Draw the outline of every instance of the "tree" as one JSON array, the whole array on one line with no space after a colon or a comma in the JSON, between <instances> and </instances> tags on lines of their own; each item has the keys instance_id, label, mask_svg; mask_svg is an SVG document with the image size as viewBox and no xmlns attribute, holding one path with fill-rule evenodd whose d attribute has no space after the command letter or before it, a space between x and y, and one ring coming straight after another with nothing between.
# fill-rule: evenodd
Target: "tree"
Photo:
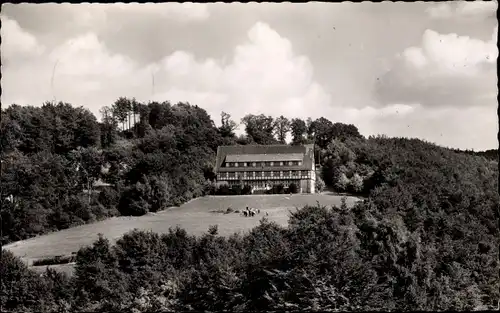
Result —
<instances>
[{"instance_id":1,"label":"tree","mask_svg":"<svg viewBox=\"0 0 500 313\"><path fill-rule=\"evenodd\" d=\"M219 129L219 131L222 137L227 137L234 138L235 136L234 129L235 131L238 126L235 121L231 120L231 115L225 112L221 112L221 126Z\"/></svg>"},{"instance_id":2,"label":"tree","mask_svg":"<svg viewBox=\"0 0 500 313\"><path fill-rule=\"evenodd\" d=\"M131 100L128 99L123 97L120 97L120 98L116 100L114 104L112 105L113 115L115 117L118 122L122 123L122 131L126 130L125 129L125 124L127 120L129 117L129 113L131 109Z\"/></svg>"},{"instance_id":3,"label":"tree","mask_svg":"<svg viewBox=\"0 0 500 313\"><path fill-rule=\"evenodd\" d=\"M348 138L362 138L362 136L356 126L352 125L353 124L334 123L331 127L331 137L334 139L345 140Z\"/></svg>"},{"instance_id":4,"label":"tree","mask_svg":"<svg viewBox=\"0 0 500 313\"><path fill-rule=\"evenodd\" d=\"M71 153L70 157L79 174L81 183L88 190L89 196L89 204L90 202L90 194L92 193L94 184L101 176L101 172L104 159L102 152L97 149L92 147L93 148L80 148Z\"/></svg>"},{"instance_id":5,"label":"tree","mask_svg":"<svg viewBox=\"0 0 500 313\"><path fill-rule=\"evenodd\" d=\"M282 115L281 116L274 120L274 131L276 136L278 140L281 144L285 144L286 142L286 137L289 132L290 132L291 128L291 124L289 120L290 119L288 119Z\"/></svg>"},{"instance_id":6,"label":"tree","mask_svg":"<svg viewBox=\"0 0 500 313\"><path fill-rule=\"evenodd\" d=\"M0 260L1 287L0 304L1 311L7 312L14 309L28 308L39 311L42 310L42 305L47 295L43 280L34 273L30 271L24 263L10 252L2 249Z\"/></svg>"},{"instance_id":7,"label":"tree","mask_svg":"<svg viewBox=\"0 0 500 313\"><path fill-rule=\"evenodd\" d=\"M99 110L102 116L101 131L101 144L103 148L108 148L115 142L116 136L116 131L117 123L113 115L112 108L105 106Z\"/></svg>"},{"instance_id":8,"label":"tree","mask_svg":"<svg viewBox=\"0 0 500 313\"><path fill-rule=\"evenodd\" d=\"M294 118L291 123L292 141L292 145L297 145L304 144L306 141L305 135L306 135L308 129L306 124L303 120L298 118Z\"/></svg>"},{"instance_id":9,"label":"tree","mask_svg":"<svg viewBox=\"0 0 500 313\"><path fill-rule=\"evenodd\" d=\"M140 114L141 107L141 103L140 103L134 98L132 101L132 108L134 128L134 133L137 138L138 134L138 129L137 125L136 116Z\"/></svg>"},{"instance_id":10,"label":"tree","mask_svg":"<svg viewBox=\"0 0 500 313\"><path fill-rule=\"evenodd\" d=\"M274 128L273 118L270 116L265 116L264 114L256 115L249 114L242 118L242 123L246 125L245 129L247 136L251 138L256 144L260 144L264 145L276 143L276 141L273 136Z\"/></svg>"},{"instance_id":11,"label":"tree","mask_svg":"<svg viewBox=\"0 0 500 313\"><path fill-rule=\"evenodd\" d=\"M309 116L306 121L307 131L307 139L310 141L314 142L315 130L315 125L313 121Z\"/></svg>"},{"instance_id":12,"label":"tree","mask_svg":"<svg viewBox=\"0 0 500 313\"><path fill-rule=\"evenodd\" d=\"M332 122L327 119L323 117L320 118L311 123L312 132L314 132L314 136L315 142L320 148L325 149L332 139L333 139L331 130L333 125Z\"/></svg>"}]
</instances>

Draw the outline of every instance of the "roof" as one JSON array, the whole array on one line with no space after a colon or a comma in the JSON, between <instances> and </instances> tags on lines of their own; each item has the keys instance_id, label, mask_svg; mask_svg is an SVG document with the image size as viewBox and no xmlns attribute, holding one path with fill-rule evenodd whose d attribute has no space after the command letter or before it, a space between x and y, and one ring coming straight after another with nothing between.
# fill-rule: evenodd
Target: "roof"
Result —
<instances>
[{"instance_id":1,"label":"roof","mask_svg":"<svg viewBox=\"0 0 500 313\"><path fill-rule=\"evenodd\" d=\"M272 161L302 161L303 157L304 157L303 153L288 153L290 154L282 153L277 154L240 154L242 155L234 154L226 155L226 162L259 162Z\"/></svg>"},{"instance_id":2,"label":"roof","mask_svg":"<svg viewBox=\"0 0 500 313\"><path fill-rule=\"evenodd\" d=\"M312 170L314 161L313 144L307 145L245 145L223 146L218 146L216 162L214 169L215 173L219 171L220 167L224 162L238 162L269 161L291 161L302 161L302 166L294 166L293 169L297 169ZM223 171L230 170L223 167ZM277 159L280 157L284 157L286 159ZM251 171L252 167L246 169ZM255 158L263 158L257 160ZM235 168L234 171L238 171Z\"/></svg>"}]
</instances>

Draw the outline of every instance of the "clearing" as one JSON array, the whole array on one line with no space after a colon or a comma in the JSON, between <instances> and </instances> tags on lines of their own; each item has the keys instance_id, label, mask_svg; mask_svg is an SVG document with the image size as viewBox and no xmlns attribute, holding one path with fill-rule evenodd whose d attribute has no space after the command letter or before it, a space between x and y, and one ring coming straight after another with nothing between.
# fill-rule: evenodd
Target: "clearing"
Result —
<instances>
[{"instance_id":1,"label":"clearing","mask_svg":"<svg viewBox=\"0 0 500 313\"><path fill-rule=\"evenodd\" d=\"M91 245L98 237L98 233L101 233L113 243L126 233L136 228L142 230L164 233L171 227L179 226L187 230L191 234L199 235L208 231L209 225L218 225L219 234L226 236L238 232L245 232L258 225L261 218L265 216L270 220L284 226L288 224L288 213L290 209L300 208L306 205L313 205L340 206L342 197L325 194L290 194L285 195L259 195L237 196L210 196L194 199L180 206L138 217L115 217L95 223L83 225L76 227L9 244L4 247L23 259L30 266L34 260L61 255L69 255L79 250L82 246ZM243 217L241 213L232 213L226 214L214 212L224 210L229 207L240 211L248 206L262 211L253 217ZM347 206L351 206L360 199L354 197L347 197ZM43 269L47 266L41 266Z\"/></svg>"}]
</instances>

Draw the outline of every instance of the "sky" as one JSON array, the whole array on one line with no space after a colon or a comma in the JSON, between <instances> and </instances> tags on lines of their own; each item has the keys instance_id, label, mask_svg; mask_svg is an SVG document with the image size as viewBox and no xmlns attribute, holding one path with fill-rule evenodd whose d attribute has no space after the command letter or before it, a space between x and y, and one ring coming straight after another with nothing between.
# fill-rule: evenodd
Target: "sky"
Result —
<instances>
[{"instance_id":1,"label":"sky","mask_svg":"<svg viewBox=\"0 0 500 313\"><path fill-rule=\"evenodd\" d=\"M497 40L498 24L496 16L497 2L451 2L318 3L312 2L301 4L241 3L95 4L2 4L1 21L2 105L18 104L40 106L46 101L62 101L87 108L99 117L99 108L110 105L120 97L133 97L141 101L187 102L204 108L219 126L221 111L229 112L237 122L246 114L283 115L290 118L324 117L334 122L355 124L364 136L383 134L392 137L415 137L447 147L480 150L498 148L497 84L496 65L498 55Z\"/></svg>"}]
</instances>

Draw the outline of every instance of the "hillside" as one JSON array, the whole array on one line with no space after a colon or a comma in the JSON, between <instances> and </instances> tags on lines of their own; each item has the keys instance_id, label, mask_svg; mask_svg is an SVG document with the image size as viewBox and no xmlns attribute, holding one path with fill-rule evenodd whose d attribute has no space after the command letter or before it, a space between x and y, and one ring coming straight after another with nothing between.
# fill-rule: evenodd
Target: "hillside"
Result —
<instances>
[{"instance_id":1,"label":"hillside","mask_svg":"<svg viewBox=\"0 0 500 313\"><path fill-rule=\"evenodd\" d=\"M219 234L229 236L236 232L246 232L259 224L259 220L264 217L282 226L287 226L289 211L309 205L321 204L329 207L333 205L340 206L342 197L317 194L295 194L293 195L261 195L239 196L208 196L194 199L178 207L155 213L136 217L116 217L105 220L60 231L3 246L3 248L10 251L31 265L34 260L54 257L60 255L70 255L86 245L91 245L97 238L99 233L113 242L117 240L126 233L135 229L154 232L159 234L167 232L169 228L179 226L186 230L189 234L201 235L207 231L210 225L218 225ZM243 218L241 211L247 207L253 207L261 210L261 213L251 218ZM350 197L346 199L349 206L353 205L358 199ZM240 211L225 214L228 208Z\"/></svg>"},{"instance_id":2,"label":"hillside","mask_svg":"<svg viewBox=\"0 0 500 313\"><path fill-rule=\"evenodd\" d=\"M362 195L367 199L350 208L339 203L333 208L306 205L290 216L287 225L263 221L248 233L230 236L209 225L211 220L200 214L198 226L208 231L193 237L180 227L161 234L133 231L120 238L100 238L89 247L80 249L76 255L75 274L70 278L51 270L42 276L33 273L13 254L2 251L2 309L16 311L90 311L227 310L238 311L301 310L388 311L497 309L499 297L499 227L498 161L484 156L458 152L416 139L361 136L355 126L336 123L321 118L315 121L291 120L292 143L316 142L317 157L322 166L323 181L334 191ZM223 115L222 126L217 128L203 109L185 104L153 103L146 105L122 98L114 104L112 113L100 124L86 111L63 104L39 108L14 106L2 111L2 242L6 243L115 216L139 216L183 203L213 191L211 166L219 144L277 143L271 117L250 115L244 118L247 136L238 138L232 133L234 124L227 115ZM89 189L98 178L113 185L88 197L84 190ZM139 111L139 120L134 127L126 127ZM131 144L117 147L117 139Z\"/></svg>"}]
</instances>

